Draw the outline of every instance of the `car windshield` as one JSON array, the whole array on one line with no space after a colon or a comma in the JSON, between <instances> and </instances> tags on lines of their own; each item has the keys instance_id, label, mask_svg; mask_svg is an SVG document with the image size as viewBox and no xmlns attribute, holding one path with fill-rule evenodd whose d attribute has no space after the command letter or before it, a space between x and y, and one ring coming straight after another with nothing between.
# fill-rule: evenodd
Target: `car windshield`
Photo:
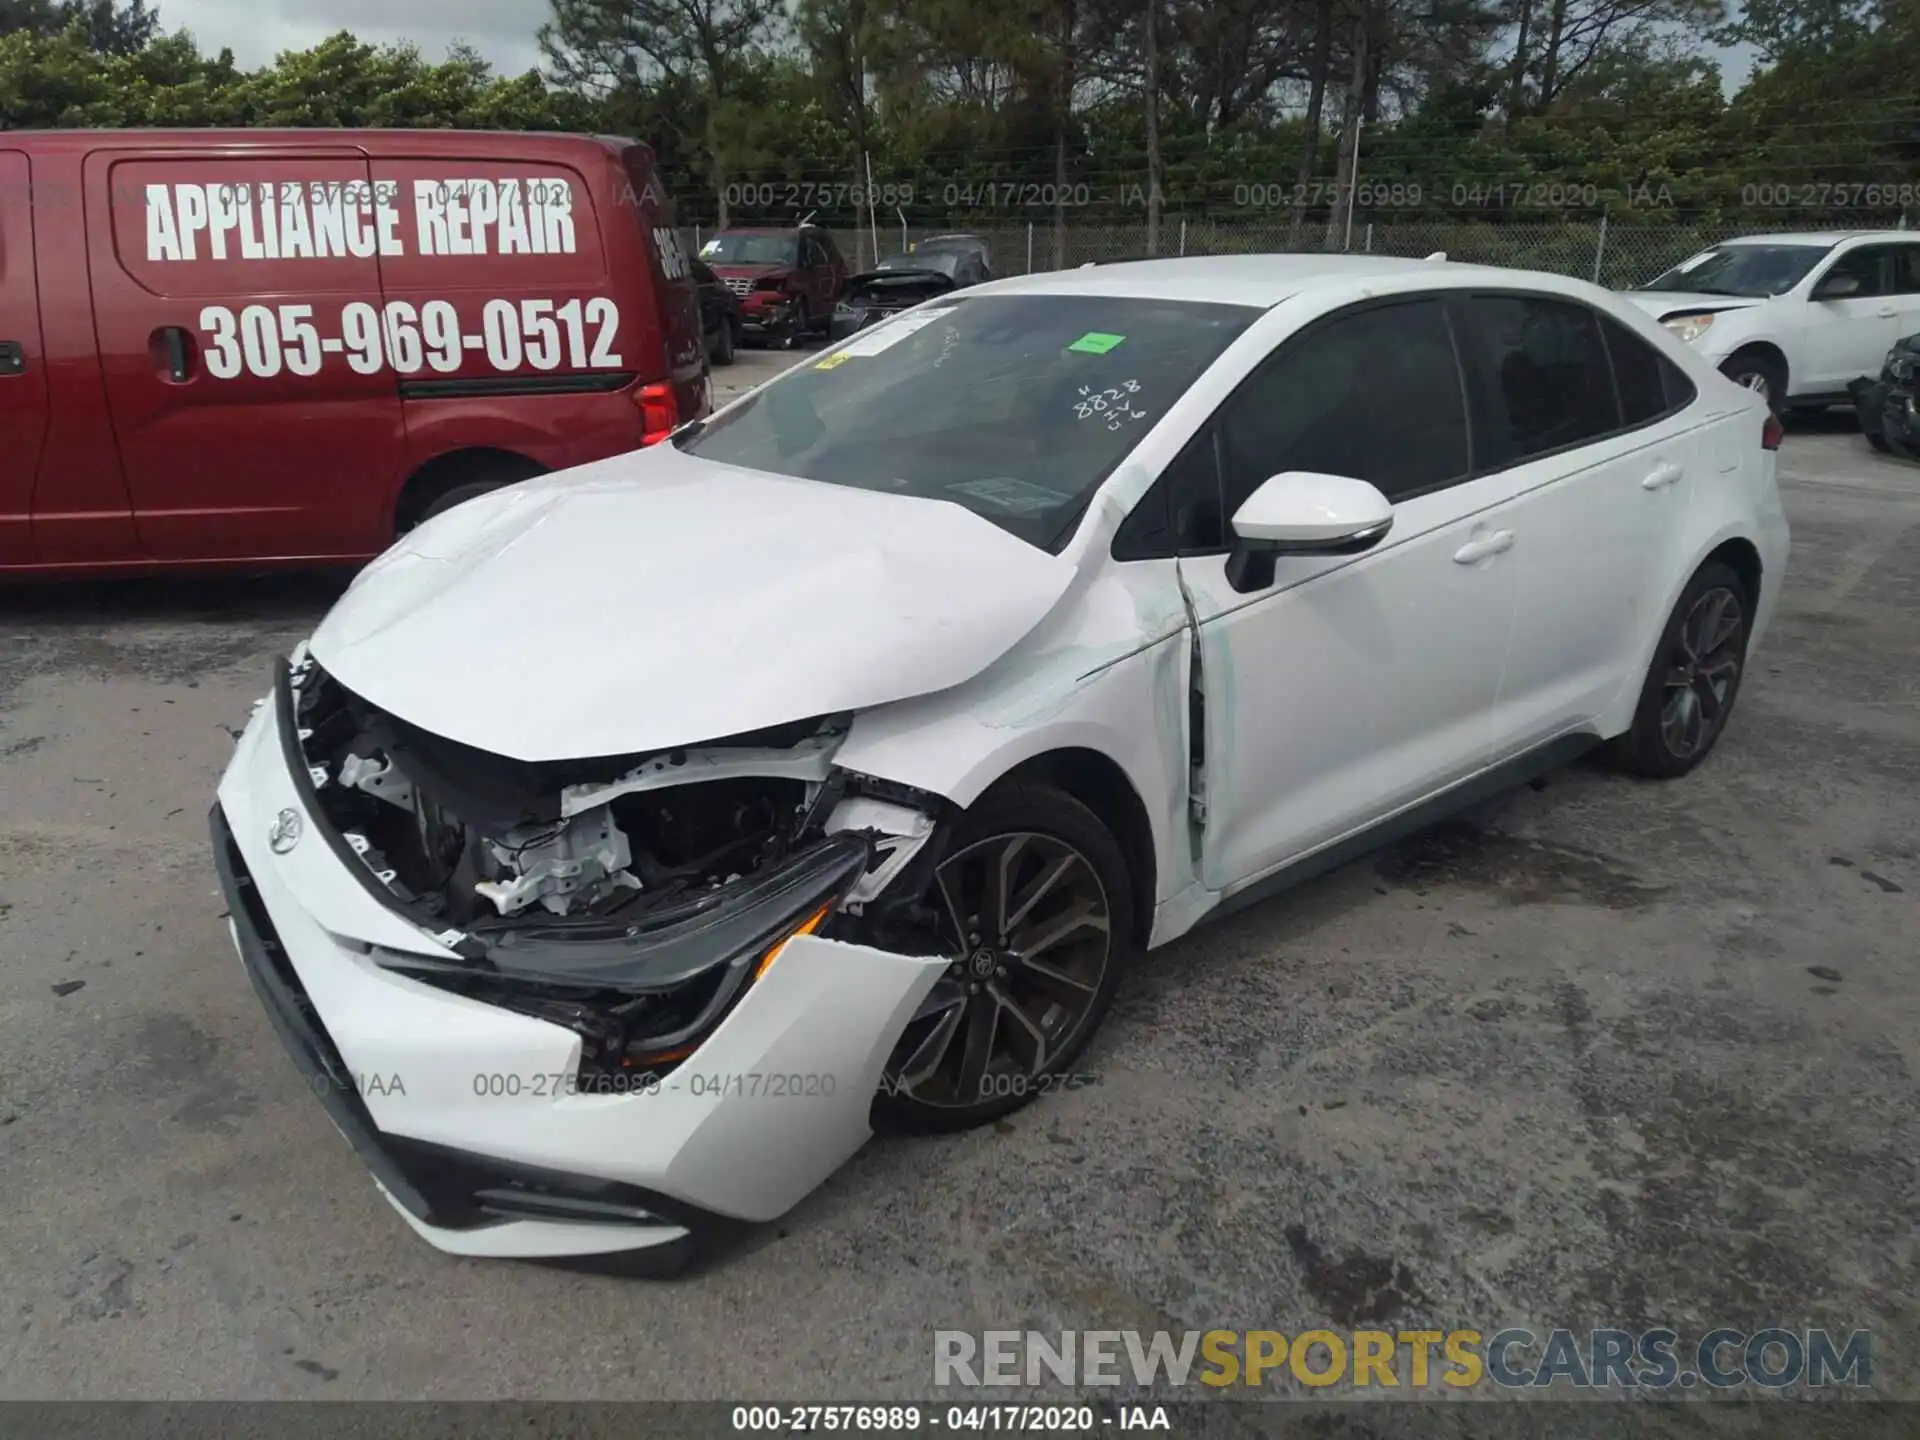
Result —
<instances>
[{"instance_id":1,"label":"car windshield","mask_svg":"<svg viewBox=\"0 0 1920 1440\"><path fill-rule=\"evenodd\" d=\"M1800 244L1741 244L1711 248L1683 262L1644 287L1648 291L1689 292L1760 298L1782 294L1796 286L1832 247Z\"/></svg>"},{"instance_id":2,"label":"car windshield","mask_svg":"<svg viewBox=\"0 0 1920 1440\"><path fill-rule=\"evenodd\" d=\"M1062 546L1094 492L1151 427L1261 312L1251 307L1088 295L1018 294L944 298L865 331L830 354L801 364L677 442L687 452L713 461L829 483L957 503L1043 550Z\"/></svg>"},{"instance_id":3,"label":"car windshield","mask_svg":"<svg viewBox=\"0 0 1920 1440\"><path fill-rule=\"evenodd\" d=\"M957 252L918 252L892 255L883 258L875 268L881 271L915 270L924 271L933 271L950 276L956 273L963 257Z\"/></svg>"},{"instance_id":4,"label":"car windshield","mask_svg":"<svg viewBox=\"0 0 1920 1440\"><path fill-rule=\"evenodd\" d=\"M742 233L722 233L711 238L701 247L700 258L710 265L792 265L797 263L798 242L795 236Z\"/></svg>"}]
</instances>

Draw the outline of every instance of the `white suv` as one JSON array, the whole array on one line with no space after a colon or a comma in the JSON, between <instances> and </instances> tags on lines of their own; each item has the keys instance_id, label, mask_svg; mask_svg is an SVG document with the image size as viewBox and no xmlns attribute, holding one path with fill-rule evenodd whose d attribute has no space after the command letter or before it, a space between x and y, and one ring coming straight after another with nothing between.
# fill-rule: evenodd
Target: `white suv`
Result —
<instances>
[{"instance_id":1,"label":"white suv","mask_svg":"<svg viewBox=\"0 0 1920 1440\"><path fill-rule=\"evenodd\" d=\"M1765 395L1776 410L1815 408L1848 401L1847 386L1859 377L1877 374L1888 350L1902 337L1920 331L1920 233L1887 231L1781 234L1733 239L1692 257L1628 296L1738 383Z\"/></svg>"}]
</instances>

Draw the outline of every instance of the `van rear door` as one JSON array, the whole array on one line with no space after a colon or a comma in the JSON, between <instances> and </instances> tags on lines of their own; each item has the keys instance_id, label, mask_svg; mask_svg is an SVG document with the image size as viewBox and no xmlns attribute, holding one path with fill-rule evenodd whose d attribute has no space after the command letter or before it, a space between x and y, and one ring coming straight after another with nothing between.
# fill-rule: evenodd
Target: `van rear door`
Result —
<instances>
[{"instance_id":1,"label":"van rear door","mask_svg":"<svg viewBox=\"0 0 1920 1440\"><path fill-rule=\"evenodd\" d=\"M682 422L705 415L710 407L707 357L697 287L677 231L673 205L660 181L651 147L635 142L624 149L620 158L625 180L624 189L640 230L648 283L656 298L668 373L656 378L669 384L675 399L677 419Z\"/></svg>"},{"instance_id":2,"label":"van rear door","mask_svg":"<svg viewBox=\"0 0 1920 1440\"><path fill-rule=\"evenodd\" d=\"M404 435L392 356L402 349L381 311L380 254L400 243L400 216L390 197L376 197L365 157L353 149L214 144L156 149L104 149L88 154L84 168L88 242L96 324L109 407L142 544L158 559L346 557L377 553L389 541Z\"/></svg>"},{"instance_id":3,"label":"van rear door","mask_svg":"<svg viewBox=\"0 0 1920 1440\"><path fill-rule=\"evenodd\" d=\"M31 563L36 557L31 524L32 501L49 419L47 375L41 334L33 233L30 158L18 151L0 151L0 566Z\"/></svg>"}]
</instances>

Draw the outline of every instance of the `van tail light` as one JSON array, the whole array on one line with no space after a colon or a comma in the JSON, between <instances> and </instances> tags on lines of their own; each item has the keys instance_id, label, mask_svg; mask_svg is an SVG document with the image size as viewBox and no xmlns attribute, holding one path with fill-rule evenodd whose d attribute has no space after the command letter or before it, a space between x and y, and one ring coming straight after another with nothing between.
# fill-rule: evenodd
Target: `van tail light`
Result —
<instances>
[{"instance_id":1,"label":"van tail light","mask_svg":"<svg viewBox=\"0 0 1920 1440\"><path fill-rule=\"evenodd\" d=\"M1776 451L1780 449L1784 439L1784 428L1778 416L1770 412L1767 416L1763 427L1762 438L1763 450Z\"/></svg>"},{"instance_id":2,"label":"van tail light","mask_svg":"<svg viewBox=\"0 0 1920 1440\"><path fill-rule=\"evenodd\" d=\"M642 414L641 446L649 446L666 439L679 423L678 406L672 385L667 382L643 385L636 394L636 402Z\"/></svg>"}]
</instances>

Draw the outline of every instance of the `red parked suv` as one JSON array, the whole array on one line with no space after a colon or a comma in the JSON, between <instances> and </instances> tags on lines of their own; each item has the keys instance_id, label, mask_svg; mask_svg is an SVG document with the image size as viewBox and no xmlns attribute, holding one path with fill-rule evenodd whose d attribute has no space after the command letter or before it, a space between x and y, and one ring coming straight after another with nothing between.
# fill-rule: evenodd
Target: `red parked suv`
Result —
<instances>
[{"instance_id":1,"label":"red parked suv","mask_svg":"<svg viewBox=\"0 0 1920 1440\"><path fill-rule=\"evenodd\" d=\"M701 246L700 257L742 301L742 334L782 350L803 334L826 331L847 278L847 266L830 233L814 226L785 229L730 227L719 232Z\"/></svg>"},{"instance_id":2,"label":"red parked suv","mask_svg":"<svg viewBox=\"0 0 1920 1440\"><path fill-rule=\"evenodd\" d=\"M0 577L367 560L416 523L487 488L653 444L711 404L696 294L648 146L621 139L525 133L317 131L0 132Z\"/></svg>"}]
</instances>

